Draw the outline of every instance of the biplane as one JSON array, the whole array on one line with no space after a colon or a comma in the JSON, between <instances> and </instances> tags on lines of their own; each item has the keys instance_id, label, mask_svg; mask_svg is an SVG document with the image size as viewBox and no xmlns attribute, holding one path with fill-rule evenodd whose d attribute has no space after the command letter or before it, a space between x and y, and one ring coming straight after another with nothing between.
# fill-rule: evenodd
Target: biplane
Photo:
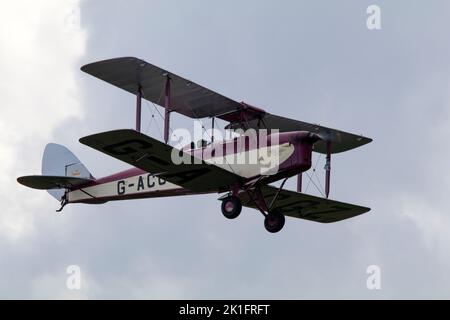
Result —
<instances>
[{"instance_id":1,"label":"biplane","mask_svg":"<svg viewBox=\"0 0 450 320\"><path fill-rule=\"evenodd\" d=\"M42 175L23 176L18 178L18 182L28 187L46 190L61 203L60 211L69 203L101 204L109 201L200 194L219 194L222 214L229 219L238 218L244 206L255 209L264 216L264 226L271 234L280 231L285 223L285 216L325 223L335 222L356 216L369 211L366 207L330 200L331 155L347 151L365 145L373 140L367 137L287 118L270 113L246 103L235 101L166 70L134 57L123 57L91 63L83 66L81 70L124 90L136 96L136 120L135 129L120 129L90 135L79 139L81 143L129 164L133 168L101 178L95 178L75 155L62 145L51 143L45 147L42 163ZM248 143L250 135L242 134L229 139L194 143L182 148L173 147L169 143L170 115L175 112L194 119L210 118L214 127L214 119L225 121L229 130L247 130L257 134L265 129L269 132L265 137L253 139L254 143ZM302 174L312 167L312 152L325 154L325 191L323 197L302 193ZM141 110L142 98L164 108L164 129L163 142L141 132ZM277 154L277 161L267 161L267 157L257 155L254 163L239 163L231 161L232 157L249 155L264 149L269 155ZM284 190L285 181L291 177L297 177L297 191ZM180 156L182 161L174 161L174 155ZM279 180L279 187L273 184Z\"/></svg>"}]
</instances>

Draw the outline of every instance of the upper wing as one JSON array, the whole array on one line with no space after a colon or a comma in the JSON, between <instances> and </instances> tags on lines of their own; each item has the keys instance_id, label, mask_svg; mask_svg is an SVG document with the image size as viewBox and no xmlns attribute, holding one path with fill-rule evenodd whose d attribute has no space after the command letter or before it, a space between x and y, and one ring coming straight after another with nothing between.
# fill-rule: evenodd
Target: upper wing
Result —
<instances>
[{"instance_id":1,"label":"upper wing","mask_svg":"<svg viewBox=\"0 0 450 320\"><path fill-rule=\"evenodd\" d=\"M24 176L17 178L18 182L28 187L36 189L48 190L53 189L69 189L88 183L94 180L83 178L64 176L57 176L35 175L30 176Z\"/></svg>"},{"instance_id":2,"label":"upper wing","mask_svg":"<svg viewBox=\"0 0 450 320\"><path fill-rule=\"evenodd\" d=\"M309 123L304 122L279 116L268 113L265 113L260 120L256 119L251 120L246 123L237 122L233 122L228 125L227 128L237 129L242 126L257 129L277 129L281 132L298 131L309 131L317 134L322 138L314 144L313 151L325 154L327 153L326 144L327 140L331 142L332 149L332 153L337 153L347 151L361 146L371 142L372 139L358 135Z\"/></svg>"},{"instance_id":3,"label":"upper wing","mask_svg":"<svg viewBox=\"0 0 450 320\"><path fill-rule=\"evenodd\" d=\"M353 217L370 211L370 208L349 204L327 199L287 190L282 190L279 195L273 207L279 210L284 214L288 216L324 223L328 223L335 222ZM261 190L267 203L271 202L278 189L271 186L263 186ZM257 208L246 193L241 193L240 197L243 205L248 207Z\"/></svg>"},{"instance_id":4,"label":"upper wing","mask_svg":"<svg viewBox=\"0 0 450 320\"><path fill-rule=\"evenodd\" d=\"M317 142L314 147L314 151L326 154L326 141L332 141L332 153L337 153L349 150L371 142L371 139L361 136L304 122L286 118L267 113L263 110L241 102L237 102L184 78L135 57L123 57L99 61L82 66L80 70L136 95L140 86L143 98L157 104L163 104L164 91L167 75L171 80L171 110L192 118L218 117L231 123L227 128L251 128L258 129L262 128L271 129L277 129L281 132L292 131L309 131L319 134L323 140Z\"/></svg>"},{"instance_id":5,"label":"upper wing","mask_svg":"<svg viewBox=\"0 0 450 320\"><path fill-rule=\"evenodd\" d=\"M93 148L148 172L154 173L170 182L196 192L217 191L228 190L231 185L241 180L240 176L211 164L207 164L201 160L150 137L134 130L126 129L104 132L81 138L80 142ZM174 164L172 160L172 152L177 153L183 157L184 163L180 164Z\"/></svg>"},{"instance_id":6,"label":"upper wing","mask_svg":"<svg viewBox=\"0 0 450 320\"><path fill-rule=\"evenodd\" d=\"M167 76L169 75L171 80L171 110L192 118L201 118L226 114L241 109L242 105L235 101L177 75L134 57L123 57L91 63L83 66L80 70L136 95L140 86L143 98L160 105L164 103L164 90Z\"/></svg>"}]
</instances>

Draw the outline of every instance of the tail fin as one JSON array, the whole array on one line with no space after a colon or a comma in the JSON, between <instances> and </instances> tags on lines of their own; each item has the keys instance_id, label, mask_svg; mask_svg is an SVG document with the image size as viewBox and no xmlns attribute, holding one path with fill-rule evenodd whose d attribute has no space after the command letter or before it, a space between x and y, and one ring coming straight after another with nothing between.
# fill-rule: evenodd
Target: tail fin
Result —
<instances>
[{"instance_id":1,"label":"tail fin","mask_svg":"<svg viewBox=\"0 0 450 320\"><path fill-rule=\"evenodd\" d=\"M42 175L61 176L76 177L78 178L93 179L93 177L89 171L73 153L65 147L61 145L53 143L48 143L45 148L42 160Z\"/></svg>"},{"instance_id":2,"label":"tail fin","mask_svg":"<svg viewBox=\"0 0 450 320\"><path fill-rule=\"evenodd\" d=\"M42 160L42 175L49 176L63 176L87 179L95 179L92 175L77 157L68 149L61 145L53 143L48 143L45 148ZM50 190L47 190L52 196L58 200L60 200L64 194L64 190L60 189L54 189Z\"/></svg>"}]
</instances>

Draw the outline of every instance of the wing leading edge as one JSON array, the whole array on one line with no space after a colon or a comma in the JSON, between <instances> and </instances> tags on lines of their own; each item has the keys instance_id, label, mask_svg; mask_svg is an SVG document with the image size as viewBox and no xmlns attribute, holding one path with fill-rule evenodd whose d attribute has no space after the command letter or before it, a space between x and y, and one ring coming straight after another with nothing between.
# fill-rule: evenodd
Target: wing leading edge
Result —
<instances>
[{"instance_id":1,"label":"wing leading edge","mask_svg":"<svg viewBox=\"0 0 450 320\"><path fill-rule=\"evenodd\" d=\"M92 179L64 176L37 175L36 175L29 176L23 176L16 179L21 184L31 188L43 190L60 189L70 189L93 181Z\"/></svg>"},{"instance_id":2,"label":"wing leading edge","mask_svg":"<svg viewBox=\"0 0 450 320\"><path fill-rule=\"evenodd\" d=\"M133 57L122 57L95 62L82 66L81 70L91 75L129 92L137 95L139 86L142 91L142 97L147 100L160 105L164 103L164 91L167 75L171 80L171 110L192 118L202 118L230 113L239 110L243 107L242 104L195 83L189 80L137 58Z\"/></svg>"}]
</instances>

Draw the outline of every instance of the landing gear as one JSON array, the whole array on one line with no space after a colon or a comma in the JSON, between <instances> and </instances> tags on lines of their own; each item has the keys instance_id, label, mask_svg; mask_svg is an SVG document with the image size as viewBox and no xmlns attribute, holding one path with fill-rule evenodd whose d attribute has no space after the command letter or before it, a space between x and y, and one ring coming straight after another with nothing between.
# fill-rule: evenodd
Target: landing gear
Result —
<instances>
[{"instance_id":1,"label":"landing gear","mask_svg":"<svg viewBox=\"0 0 450 320\"><path fill-rule=\"evenodd\" d=\"M285 221L285 216L281 211L273 207L286 180L285 178L278 191L273 197L269 206L259 187L257 187L252 190L248 189L244 190L247 194L250 200L245 204L253 203L255 206L261 213L264 217L264 225L266 230L271 233L277 233L284 227ZM239 189L231 191L226 197L222 198L222 202L221 209L224 216L229 219L235 219L240 215L242 208L241 198L236 195L239 194Z\"/></svg>"},{"instance_id":2,"label":"landing gear","mask_svg":"<svg viewBox=\"0 0 450 320\"><path fill-rule=\"evenodd\" d=\"M264 221L264 225L267 231L273 233L279 232L283 227L285 223L285 216L280 212L276 210L273 210L266 215Z\"/></svg>"},{"instance_id":3,"label":"landing gear","mask_svg":"<svg viewBox=\"0 0 450 320\"><path fill-rule=\"evenodd\" d=\"M242 206L241 202L239 198L235 196L229 196L222 200L222 202L221 209L224 216L229 219L234 219L238 217L241 212L242 208Z\"/></svg>"}]
</instances>

